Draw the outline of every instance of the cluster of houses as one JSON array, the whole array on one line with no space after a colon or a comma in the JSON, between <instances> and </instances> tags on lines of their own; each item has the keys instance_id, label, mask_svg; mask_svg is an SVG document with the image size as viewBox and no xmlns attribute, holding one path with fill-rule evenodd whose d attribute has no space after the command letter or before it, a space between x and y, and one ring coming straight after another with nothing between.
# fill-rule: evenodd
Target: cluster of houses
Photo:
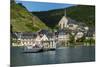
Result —
<instances>
[{"instance_id":1,"label":"cluster of houses","mask_svg":"<svg viewBox=\"0 0 100 67\"><path fill-rule=\"evenodd\" d=\"M56 48L56 42L57 44L55 37L56 36L52 33L48 32L48 30L40 30L40 31L32 33L33 32L13 32L12 35L13 39L18 40L16 41L20 43L16 45L15 43L12 43L13 46L24 46L33 45L33 46L37 45L41 45L45 47L46 48Z\"/></svg>"},{"instance_id":2,"label":"cluster of houses","mask_svg":"<svg viewBox=\"0 0 100 67\"><path fill-rule=\"evenodd\" d=\"M86 24L82 22L78 22L68 17L66 17L66 13L59 22L58 25L59 26L61 30L65 30L62 32L68 32L66 33L67 37L67 40L71 40L69 38L71 34L72 36L73 34L74 38L75 41L83 37L85 37L85 39L94 39L95 41L95 29L93 28L89 28ZM64 36L63 34L62 36ZM70 34L70 35L69 36L69 34ZM60 36L61 38L61 35ZM59 38L58 37L58 39L59 39Z\"/></svg>"},{"instance_id":3,"label":"cluster of houses","mask_svg":"<svg viewBox=\"0 0 100 67\"><path fill-rule=\"evenodd\" d=\"M70 36L74 36L75 41L78 39L82 38L84 35L86 39L91 39L89 38L95 39L95 30L93 29L91 29L83 23L79 22L76 21L71 19L71 18L65 16L67 15L64 15L61 19L58 24L59 28L58 30L54 32L50 32L49 30L45 30L44 28L44 30L40 30L37 32L30 32L32 33L28 32L15 32L11 33L12 37L12 39L14 39L18 40L20 44L19 45L23 46L27 45L31 45L40 44L45 46L46 48L51 47L56 47L56 44L61 42L64 41L67 43L69 42L70 38ZM14 43L11 45L16 45Z\"/></svg>"}]
</instances>

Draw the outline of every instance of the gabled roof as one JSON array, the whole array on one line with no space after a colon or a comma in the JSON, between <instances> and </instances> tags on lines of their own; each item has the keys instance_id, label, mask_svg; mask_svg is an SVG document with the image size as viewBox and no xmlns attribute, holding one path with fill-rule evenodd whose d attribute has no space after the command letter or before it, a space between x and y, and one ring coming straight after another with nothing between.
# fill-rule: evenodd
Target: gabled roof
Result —
<instances>
[{"instance_id":1,"label":"gabled roof","mask_svg":"<svg viewBox=\"0 0 100 67\"><path fill-rule=\"evenodd\" d=\"M77 21L70 18L68 18L68 24L78 24L78 22Z\"/></svg>"},{"instance_id":2,"label":"gabled roof","mask_svg":"<svg viewBox=\"0 0 100 67\"><path fill-rule=\"evenodd\" d=\"M15 32L14 34L18 37L16 38L27 39L31 39L37 36L36 33L30 32Z\"/></svg>"},{"instance_id":3,"label":"gabled roof","mask_svg":"<svg viewBox=\"0 0 100 67\"><path fill-rule=\"evenodd\" d=\"M11 37L16 38L20 38L21 34L21 32L12 32L11 35Z\"/></svg>"},{"instance_id":4,"label":"gabled roof","mask_svg":"<svg viewBox=\"0 0 100 67\"><path fill-rule=\"evenodd\" d=\"M57 31L58 35L64 35L69 33L69 31L62 29L61 29Z\"/></svg>"},{"instance_id":5,"label":"gabled roof","mask_svg":"<svg viewBox=\"0 0 100 67\"><path fill-rule=\"evenodd\" d=\"M63 21L63 23L67 23L68 22L68 18L65 16L63 16L59 22L60 25Z\"/></svg>"},{"instance_id":6,"label":"gabled roof","mask_svg":"<svg viewBox=\"0 0 100 67\"><path fill-rule=\"evenodd\" d=\"M91 28L90 28L85 35L85 36L90 37L92 37L95 32L95 29Z\"/></svg>"},{"instance_id":7,"label":"gabled roof","mask_svg":"<svg viewBox=\"0 0 100 67\"><path fill-rule=\"evenodd\" d=\"M41 40L46 41L44 40L48 40L48 37L44 34L42 38L41 36Z\"/></svg>"},{"instance_id":8,"label":"gabled roof","mask_svg":"<svg viewBox=\"0 0 100 67\"><path fill-rule=\"evenodd\" d=\"M51 32L50 31L47 35L48 38L53 38L55 35L55 33Z\"/></svg>"},{"instance_id":9,"label":"gabled roof","mask_svg":"<svg viewBox=\"0 0 100 67\"><path fill-rule=\"evenodd\" d=\"M48 34L50 32L48 30L42 29L43 30L39 30L38 33L39 34Z\"/></svg>"},{"instance_id":10,"label":"gabled roof","mask_svg":"<svg viewBox=\"0 0 100 67\"><path fill-rule=\"evenodd\" d=\"M13 38L18 38L16 34L13 32L11 34L12 39Z\"/></svg>"},{"instance_id":11,"label":"gabled roof","mask_svg":"<svg viewBox=\"0 0 100 67\"><path fill-rule=\"evenodd\" d=\"M22 34L21 38L23 39L26 38L24 39L29 39L36 38L37 34L35 33L29 32L31 33L25 32L27 33L22 33Z\"/></svg>"},{"instance_id":12,"label":"gabled roof","mask_svg":"<svg viewBox=\"0 0 100 67\"><path fill-rule=\"evenodd\" d=\"M38 35L37 34L35 41L41 41L41 37Z\"/></svg>"},{"instance_id":13,"label":"gabled roof","mask_svg":"<svg viewBox=\"0 0 100 67\"><path fill-rule=\"evenodd\" d=\"M78 22L68 17L64 16L63 16L59 22L60 25L63 21L63 23L72 24L77 24Z\"/></svg>"}]
</instances>

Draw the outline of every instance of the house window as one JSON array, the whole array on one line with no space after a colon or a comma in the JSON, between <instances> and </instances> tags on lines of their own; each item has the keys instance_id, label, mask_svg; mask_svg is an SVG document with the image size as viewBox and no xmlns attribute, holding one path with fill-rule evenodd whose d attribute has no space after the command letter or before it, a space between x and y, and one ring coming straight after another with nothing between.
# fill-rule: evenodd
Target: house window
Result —
<instances>
[{"instance_id":1,"label":"house window","mask_svg":"<svg viewBox=\"0 0 100 67\"><path fill-rule=\"evenodd\" d=\"M65 25L63 22L63 27L64 29Z\"/></svg>"},{"instance_id":2,"label":"house window","mask_svg":"<svg viewBox=\"0 0 100 67\"><path fill-rule=\"evenodd\" d=\"M69 27L73 27L72 23L70 26L69 24Z\"/></svg>"}]
</instances>

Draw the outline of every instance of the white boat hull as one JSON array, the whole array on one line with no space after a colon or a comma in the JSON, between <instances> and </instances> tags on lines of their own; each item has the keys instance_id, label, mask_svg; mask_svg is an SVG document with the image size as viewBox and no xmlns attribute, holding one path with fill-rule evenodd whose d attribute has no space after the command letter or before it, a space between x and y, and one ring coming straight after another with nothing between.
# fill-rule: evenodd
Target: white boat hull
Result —
<instances>
[{"instance_id":1,"label":"white boat hull","mask_svg":"<svg viewBox=\"0 0 100 67\"><path fill-rule=\"evenodd\" d=\"M43 47L37 47L29 46L25 46L24 48L24 52L38 52L43 50Z\"/></svg>"}]
</instances>

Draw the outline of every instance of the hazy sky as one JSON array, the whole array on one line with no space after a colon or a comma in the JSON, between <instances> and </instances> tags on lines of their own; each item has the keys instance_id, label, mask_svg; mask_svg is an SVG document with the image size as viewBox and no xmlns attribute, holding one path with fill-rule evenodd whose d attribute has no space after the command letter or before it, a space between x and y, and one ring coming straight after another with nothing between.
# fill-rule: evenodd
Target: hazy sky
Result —
<instances>
[{"instance_id":1,"label":"hazy sky","mask_svg":"<svg viewBox=\"0 0 100 67\"><path fill-rule=\"evenodd\" d=\"M69 4L64 4L58 3L54 3L40 2L28 1L24 1L16 0L17 3L21 3L30 11L45 11L55 9L63 8L73 6L75 5Z\"/></svg>"}]
</instances>

